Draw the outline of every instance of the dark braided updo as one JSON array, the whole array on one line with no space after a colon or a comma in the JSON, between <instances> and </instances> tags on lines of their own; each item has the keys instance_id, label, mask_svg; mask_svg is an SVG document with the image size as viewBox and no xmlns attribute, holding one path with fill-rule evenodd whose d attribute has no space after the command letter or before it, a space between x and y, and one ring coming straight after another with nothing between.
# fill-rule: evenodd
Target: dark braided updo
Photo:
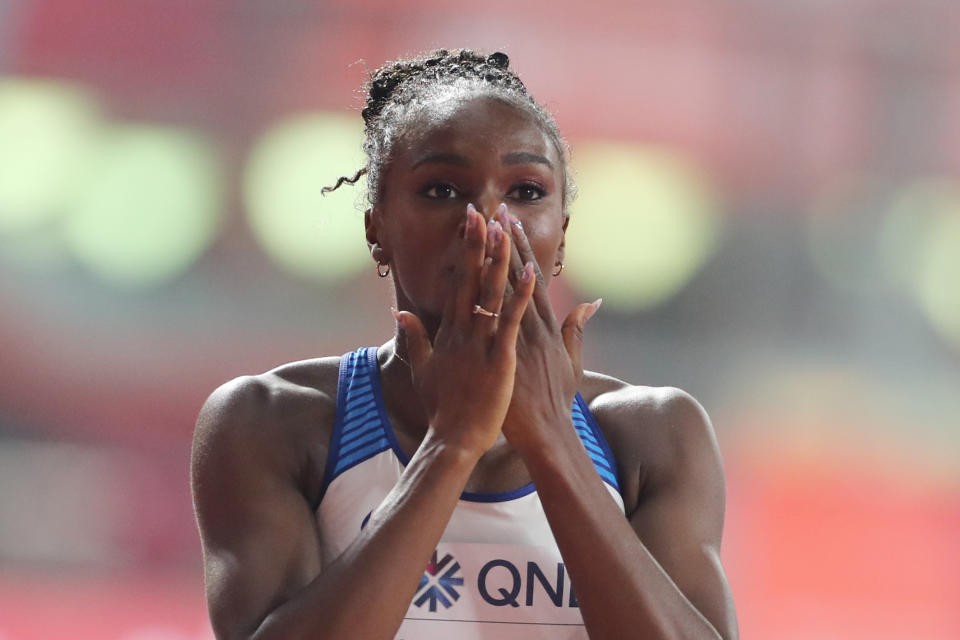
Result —
<instances>
[{"instance_id":1,"label":"dark braided updo","mask_svg":"<svg viewBox=\"0 0 960 640\"><path fill-rule=\"evenodd\" d=\"M373 72L365 86L367 95L362 114L365 125L364 151L367 157L367 166L361 169L352 177L340 177L333 187L326 187L324 191L332 191L344 183L355 184L363 174L367 176L369 203L376 204L381 194L381 179L393 147L407 119L416 107L458 91L468 91L496 96L528 112L548 135L564 165L564 202L568 202L573 190L572 184L566 177L566 145L552 116L533 99L516 73L509 69L509 57L499 52L488 55L465 49L451 51L440 49L417 57L388 63Z\"/></svg>"}]
</instances>

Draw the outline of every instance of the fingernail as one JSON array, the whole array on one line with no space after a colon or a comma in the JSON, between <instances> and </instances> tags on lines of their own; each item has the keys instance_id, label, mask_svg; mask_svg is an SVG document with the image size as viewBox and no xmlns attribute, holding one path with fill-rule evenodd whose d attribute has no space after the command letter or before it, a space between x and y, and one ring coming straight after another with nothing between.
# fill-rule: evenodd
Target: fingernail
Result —
<instances>
[{"instance_id":1,"label":"fingernail","mask_svg":"<svg viewBox=\"0 0 960 640\"><path fill-rule=\"evenodd\" d=\"M597 298L586 310L584 316L584 323L594 316L594 315L598 310L602 302L602 298Z\"/></svg>"},{"instance_id":2,"label":"fingernail","mask_svg":"<svg viewBox=\"0 0 960 640\"><path fill-rule=\"evenodd\" d=\"M534 270L532 261L528 261L525 265L522 272L521 277L521 281L526 282L530 281L533 276Z\"/></svg>"},{"instance_id":3,"label":"fingernail","mask_svg":"<svg viewBox=\"0 0 960 640\"><path fill-rule=\"evenodd\" d=\"M394 306L390 306L390 310L395 319L397 326L402 328L403 322L402 317Z\"/></svg>"},{"instance_id":4,"label":"fingernail","mask_svg":"<svg viewBox=\"0 0 960 640\"><path fill-rule=\"evenodd\" d=\"M509 224L509 216L506 203L501 203L498 207L495 216L500 221L502 226L505 227Z\"/></svg>"},{"instance_id":5,"label":"fingernail","mask_svg":"<svg viewBox=\"0 0 960 640\"><path fill-rule=\"evenodd\" d=\"M488 223L488 232L495 247L499 243L501 239L502 227L499 221L491 219Z\"/></svg>"},{"instance_id":6,"label":"fingernail","mask_svg":"<svg viewBox=\"0 0 960 640\"><path fill-rule=\"evenodd\" d=\"M520 222L519 218L511 213L512 214L507 214L510 219L510 226L519 231L522 235L523 231L523 223Z\"/></svg>"}]
</instances>

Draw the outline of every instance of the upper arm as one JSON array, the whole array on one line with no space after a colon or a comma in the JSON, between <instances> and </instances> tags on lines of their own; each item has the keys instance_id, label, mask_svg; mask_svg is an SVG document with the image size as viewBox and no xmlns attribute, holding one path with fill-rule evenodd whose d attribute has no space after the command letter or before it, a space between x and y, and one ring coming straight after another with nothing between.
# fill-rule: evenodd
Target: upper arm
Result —
<instances>
[{"instance_id":1,"label":"upper arm","mask_svg":"<svg viewBox=\"0 0 960 640\"><path fill-rule=\"evenodd\" d=\"M247 378L221 387L206 402L198 420L193 447L191 482L195 507L202 543L208 605L217 638L246 638L252 635L269 612L306 585L321 572L320 542L311 507L298 484L296 455L269 414L270 390L254 379Z\"/></svg>"},{"instance_id":2,"label":"upper arm","mask_svg":"<svg viewBox=\"0 0 960 640\"><path fill-rule=\"evenodd\" d=\"M656 453L655 460L648 463L638 505L630 516L631 524L640 539L695 608L728 640L737 637L737 626L732 597L720 560L720 550L725 510L725 485L720 452L712 426L704 410L696 400L681 390L671 389L658 405L653 418L646 427L653 429L656 444L650 447Z\"/></svg>"}]
</instances>

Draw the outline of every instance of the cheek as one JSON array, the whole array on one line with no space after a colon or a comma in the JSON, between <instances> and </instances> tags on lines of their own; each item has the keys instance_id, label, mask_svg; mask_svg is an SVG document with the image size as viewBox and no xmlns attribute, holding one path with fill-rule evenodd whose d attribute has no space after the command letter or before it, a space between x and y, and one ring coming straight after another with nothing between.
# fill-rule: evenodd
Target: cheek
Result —
<instances>
[{"instance_id":1,"label":"cheek","mask_svg":"<svg viewBox=\"0 0 960 640\"><path fill-rule=\"evenodd\" d=\"M525 226L529 243L541 270L545 272L551 269L557 259L557 252L563 238L562 226L552 223L548 224Z\"/></svg>"},{"instance_id":2,"label":"cheek","mask_svg":"<svg viewBox=\"0 0 960 640\"><path fill-rule=\"evenodd\" d=\"M451 243L451 239L456 233L456 226L452 220L437 216L429 216L417 211L409 212L405 211L403 215L396 216L391 222L389 232L390 240L395 253L418 254L427 259L427 254L435 253Z\"/></svg>"},{"instance_id":3,"label":"cheek","mask_svg":"<svg viewBox=\"0 0 960 640\"><path fill-rule=\"evenodd\" d=\"M456 227L449 225L412 224L398 230L394 237L393 257L396 267L405 275L422 277L442 271L455 261L458 237Z\"/></svg>"},{"instance_id":4,"label":"cheek","mask_svg":"<svg viewBox=\"0 0 960 640\"><path fill-rule=\"evenodd\" d=\"M551 245L553 246L538 248L534 247L537 262L542 272L547 273L552 271L557 258L556 249L556 245Z\"/></svg>"}]
</instances>

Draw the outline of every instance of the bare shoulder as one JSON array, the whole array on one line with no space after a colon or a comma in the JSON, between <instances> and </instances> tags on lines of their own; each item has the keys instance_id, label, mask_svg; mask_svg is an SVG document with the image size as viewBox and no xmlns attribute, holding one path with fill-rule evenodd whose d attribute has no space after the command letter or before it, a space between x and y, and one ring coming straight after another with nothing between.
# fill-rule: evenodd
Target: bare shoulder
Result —
<instances>
[{"instance_id":1,"label":"bare shoulder","mask_svg":"<svg viewBox=\"0 0 960 640\"><path fill-rule=\"evenodd\" d=\"M205 402L198 417L193 443L193 465L195 469L210 464L216 466L253 455L266 466L284 474L296 470L308 485L318 484L322 477L327 448L336 410L336 397L340 357L307 360L286 364L261 374L238 377L218 387ZM319 486L304 486L305 493L319 492Z\"/></svg>"},{"instance_id":2,"label":"bare shoulder","mask_svg":"<svg viewBox=\"0 0 960 640\"><path fill-rule=\"evenodd\" d=\"M720 558L725 508L725 481L718 443L710 420L700 403L688 393L674 387L653 387L634 385L600 374L588 374L582 392L614 452L627 516L638 537L696 609L709 620L724 638L738 638L735 608Z\"/></svg>"},{"instance_id":3,"label":"bare shoulder","mask_svg":"<svg viewBox=\"0 0 960 640\"><path fill-rule=\"evenodd\" d=\"M260 432L267 436L275 436L277 430L289 430L304 421L313 422L335 408L339 358L323 358L287 364L261 374L238 377L218 387L205 402L200 413L197 432L200 437L214 436L224 430Z\"/></svg>"},{"instance_id":4,"label":"bare shoulder","mask_svg":"<svg viewBox=\"0 0 960 640\"><path fill-rule=\"evenodd\" d=\"M657 387L634 385L606 375L593 372L585 372L582 394L606 434L618 438L637 439L651 445L650 440L663 440L665 444L680 445L685 440L713 434L713 429L709 417L702 406L692 395L681 389L669 386Z\"/></svg>"},{"instance_id":5,"label":"bare shoulder","mask_svg":"<svg viewBox=\"0 0 960 640\"><path fill-rule=\"evenodd\" d=\"M627 508L635 507L660 484L677 481L677 475L687 472L693 462L699 468L711 466L722 473L719 449L712 424L704 408L692 395L677 387L654 387L631 384L599 373L585 372L582 393L610 445L619 468Z\"/></svg>"}]
</instances>

